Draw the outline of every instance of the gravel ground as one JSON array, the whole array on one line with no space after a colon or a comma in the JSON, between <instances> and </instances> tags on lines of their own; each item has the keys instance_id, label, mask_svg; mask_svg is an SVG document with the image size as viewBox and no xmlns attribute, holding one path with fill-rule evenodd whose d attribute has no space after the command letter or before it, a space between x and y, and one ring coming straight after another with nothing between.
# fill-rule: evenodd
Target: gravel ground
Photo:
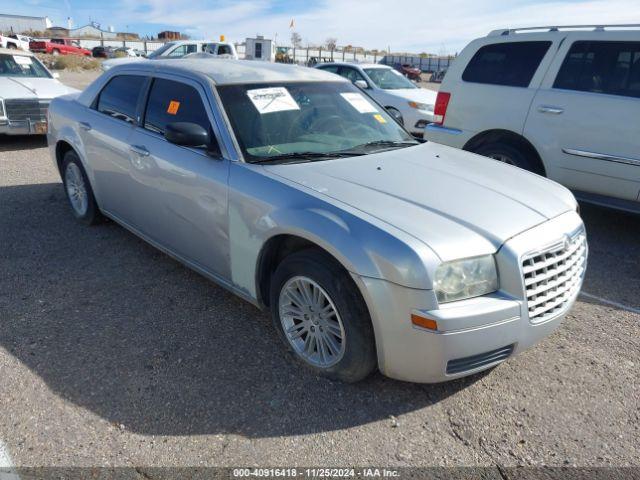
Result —
<instances>
[{"instance_id":1,"label":"gravel ground","mask_svg":"<svg viewBox=\"0 0 640 480\"><path fill-rule=\"evenodd\" d=\"M288 465L489 466L545 465L562 466L637 466L640 462L639 425L640 314L582 297L559 330L536 347L484 374L440 385L417 385L394 381L377 374L356 385L345 385L314 377L289 362L266 315L169 258L114 223L88 228L75 223L42 138L0 138L0 451L3 443L17 466L284 466ZM586 206L582 210L589 233L591 257L584 291L640 310L640 218Z\"/></svg>"}]
</instances>

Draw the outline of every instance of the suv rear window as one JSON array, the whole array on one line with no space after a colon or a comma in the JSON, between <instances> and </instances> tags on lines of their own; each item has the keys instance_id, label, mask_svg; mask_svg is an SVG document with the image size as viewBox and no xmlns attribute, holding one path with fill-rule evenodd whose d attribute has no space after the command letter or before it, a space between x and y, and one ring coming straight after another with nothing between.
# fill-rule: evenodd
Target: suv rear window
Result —
<instances>
[{"instance_id":1,"label":"suv rear window","mask_svg":"<svg viewBox=\"0 0 640 480\"><path fill-rule=\"evenodd\" d=\"M640 98L640 42L600 41L577 41L572 46L566 57L555 81L554 88L616 95Z\"/></svg>"},{"instance_id":2,"label":"suv rear window","mask_svg":"<svg viewBox=\"0 0 640 480\"><path fill-rule=\"evenodd\" d=\"M515 42L487 45L479 49L468 64L462 76L463 80L467 82L520 87L527 87L551 44L549 41L533 41L529 42Z\"/></svg>"},{"instance_id":3,"label":"suv rear window","mask_svg":"<svg viewBox=\"0 0 640 480\"><path fill-rule=\"evenodd\" d=\"M147 77L133 75L120 75L111 79L103 89L100 94L95 108L100 112L113 117L134 124L138 98Z\"/></svg>"}]
</instances>

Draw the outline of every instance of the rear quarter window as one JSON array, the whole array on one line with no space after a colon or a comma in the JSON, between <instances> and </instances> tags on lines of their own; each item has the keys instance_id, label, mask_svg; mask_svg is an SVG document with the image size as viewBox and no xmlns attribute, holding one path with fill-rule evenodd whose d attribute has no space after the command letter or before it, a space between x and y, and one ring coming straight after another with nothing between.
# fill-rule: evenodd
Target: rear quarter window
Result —
<instances>
[{"instance_id":1,"label":"rear quarter window","mask_svg":"<svg viewBox=\"0 0 640 480\"><path fill-rule=\"evenodd\" d=\"M519 87L528 87L537 69L552 43L548 41L532 41L530 42L510 42L487 45L479 49L469 63L463 73L462 78L466 82Z\"/></svg>"},{"instance_id":2,"label":"rear quarter window","mask_svg":"<svg viewBox=\"0 0 640 480\"><path fill-rule=\"evenodd\" d=\"M554 88L640 98L640 42L610 41L577 41L572 45L554 82Z\"/></svg>"}]
</instances>

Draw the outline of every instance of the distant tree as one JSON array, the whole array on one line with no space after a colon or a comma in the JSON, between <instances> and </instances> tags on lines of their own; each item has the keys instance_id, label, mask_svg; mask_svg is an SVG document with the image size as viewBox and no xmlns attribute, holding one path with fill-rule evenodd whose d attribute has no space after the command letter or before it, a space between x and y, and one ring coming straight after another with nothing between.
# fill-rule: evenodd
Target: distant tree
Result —
<instances>
[{"instance_id":1,"label":"distant tree","mask_svg":"<svg viewBox=\"0 0 640 480\"><path fill-rule=\"evenodd\" d=\"M333 37L330 37L326 39L325 44L327 49L330 50L335 50L337 46L337 39Z\"/></svg>"},{"instance_id":2,"label":"distant tree","mask_svg":"<svg viewBox=\"0 0 640 480\"><path fill-rule=\"evenodd\" d=\"M291 34L291 45L295 48L300 48L302 43L302 39L301 35L298 32L294 31Z\"/></svg>"}]
</instances>

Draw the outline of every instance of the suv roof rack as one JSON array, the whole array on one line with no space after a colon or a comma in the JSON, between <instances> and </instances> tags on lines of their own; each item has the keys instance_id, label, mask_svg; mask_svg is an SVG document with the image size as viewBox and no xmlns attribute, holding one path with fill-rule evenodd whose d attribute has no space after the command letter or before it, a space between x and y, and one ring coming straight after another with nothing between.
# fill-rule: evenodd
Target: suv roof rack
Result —
<instances>
[{"instance_id":1,"label":"suv roof rack","mask_svg":"<svg viewBox=\"0 0 640 480\"><path fill-rule=\"evenodd\" d=\"M584 25L546 26L530 27L510 29L499 29L491 31L488 36L490 37L495 36L506 36L516 34L522 32L528 32L541 31L554 32L562 30L584 30L603 31L607 29L633 29L640 28L640 24L615 24L609 25L601 24L599 25Z\"/></svg>"}]
</instances>

